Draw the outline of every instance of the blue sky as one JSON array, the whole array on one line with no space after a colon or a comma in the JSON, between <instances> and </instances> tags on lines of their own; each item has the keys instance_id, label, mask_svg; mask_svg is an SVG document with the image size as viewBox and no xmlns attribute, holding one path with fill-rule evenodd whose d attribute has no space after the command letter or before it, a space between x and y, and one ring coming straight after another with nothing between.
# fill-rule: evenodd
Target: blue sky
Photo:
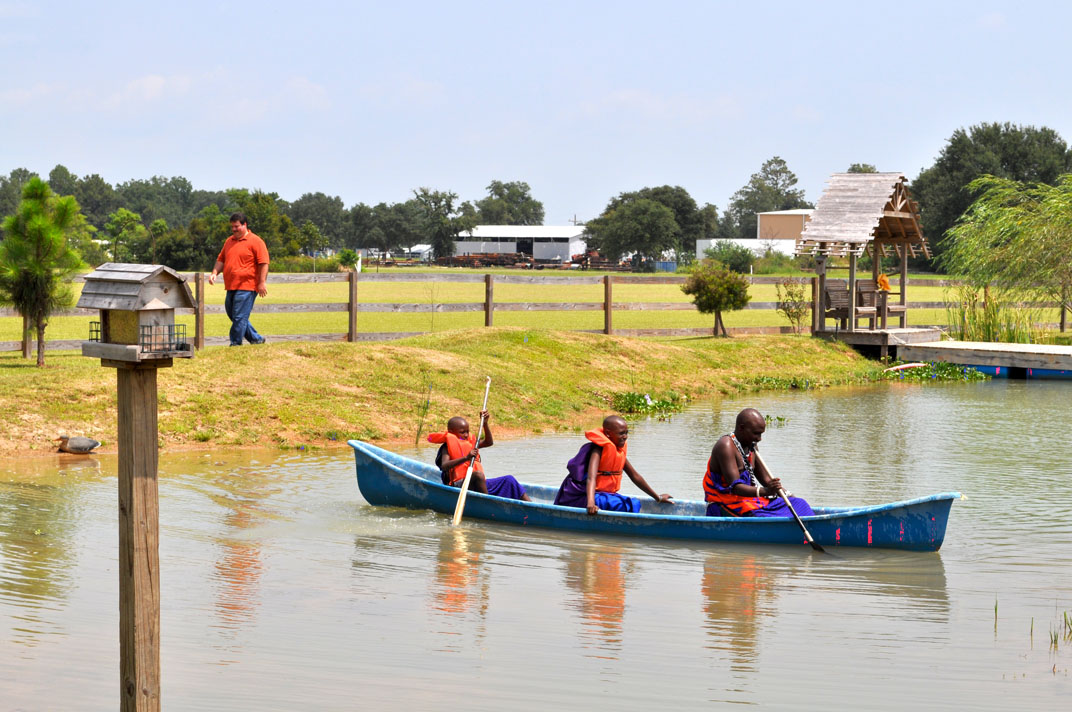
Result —
<instances>
[{"instance_id":1,"label":"blue sky","mask_svg":"<svg viewBox=\"0 0 1072 712\"><path fill-rule=\"evenodd\" d=\"M547 225L595 217L613 195L645 186L683 185L697 201L725 208L731 195L772 155L784 157L811 201L818 200L827 176L860 161L913 178L934 161L954 129L992 120L1050 127L1072 140L1067 44L1072 3L880 2L573 2L325 3L318 2L48 3L0 0L0 173L22 166L45 174L59 162L77 174L99 173L111 183L157 175L184 175L198 188L248 187L274 191L290 201L314 190L341 196L345 204L405 201L417 186L454 191L463 199L480 199L491 179L527 181L545 206Z\"/></svg>"}]
</instances>

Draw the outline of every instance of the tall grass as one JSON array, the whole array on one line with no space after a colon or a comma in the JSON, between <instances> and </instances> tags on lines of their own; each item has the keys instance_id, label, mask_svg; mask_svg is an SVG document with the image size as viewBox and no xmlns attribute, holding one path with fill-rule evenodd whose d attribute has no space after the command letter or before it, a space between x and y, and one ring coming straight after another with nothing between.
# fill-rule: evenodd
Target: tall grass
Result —
<instances>
[{"instance_id":1,"label":"tall grass","mask_svg":"<svg viewBox=\"0 0 1072 712\"><path fill-rule=\"evenodd\" d=\"M959 340L987 342L1026 343L1037 343L1044 339L1044 332L1036 326L1042 317L1040 309L1027 307L1024 302L1016 300L1014 296L1007 294L994 295L987 287L981 292L973 286L962 284L951 290L947 312L950 334Z\"/></svg>"}]
</instances>

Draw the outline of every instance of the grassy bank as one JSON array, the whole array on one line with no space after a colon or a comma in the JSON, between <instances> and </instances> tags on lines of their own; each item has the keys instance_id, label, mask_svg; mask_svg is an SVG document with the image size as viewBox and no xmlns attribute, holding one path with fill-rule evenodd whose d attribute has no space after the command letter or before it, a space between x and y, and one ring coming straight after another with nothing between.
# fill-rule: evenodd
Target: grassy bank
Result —
<instances>
[{"instance_id":1,"label":"grassy bank","mask_svg":"<svg viewBox=\"0 0 1072 712\"><path fill-rule=\"evenodd\" d=\"M387 443L413 441L423 416L423 432L439 427L454 414L476 415L486 374L493 378L491 405L497 434L510 435L589 426L610 409L609 398L615 392L634 391L663 395L672 391L695 399L762 388L827 385L871 380L880 368L846 347L797 335L725 339L643 340L576 333L499 327L445 332L390 343L270 343L263 347L211 348L159 372L159 428L162 448L273 445L284 447L327 447L353 437ZM0 409L7 421L0 434L0 455L17 455L48 452L57 433L88 435L104 442L104 451L115 451L116 405L115 373L95 360L75 355L49 354L47 368L39 369L12 353L0 354Z\"/></svg>"}]
</instances>

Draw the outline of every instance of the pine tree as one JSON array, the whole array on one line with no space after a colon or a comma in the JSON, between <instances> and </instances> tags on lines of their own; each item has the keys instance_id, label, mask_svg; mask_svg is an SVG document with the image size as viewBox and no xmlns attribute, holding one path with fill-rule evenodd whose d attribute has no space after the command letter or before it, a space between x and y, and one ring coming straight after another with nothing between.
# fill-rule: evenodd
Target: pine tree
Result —
<instances>
[{"instance_id":1,"label":"pine tree","mask_svg":"<svg viewBox=\"0 0 1072 712\"><path fill-rule=\"evenodd\" d=\"M22 200L14 214L3 220L4 239L0 244L0 302L14 307L37 333L37 366L44 366L44 335L49 317L56 311L72 306L74 301L69 279L82 265L80 258L67 244L67 231L75 224L80 208L73 197L56 198L46 182L35 176L23 186Z\"/></svg>"}]
</instances>

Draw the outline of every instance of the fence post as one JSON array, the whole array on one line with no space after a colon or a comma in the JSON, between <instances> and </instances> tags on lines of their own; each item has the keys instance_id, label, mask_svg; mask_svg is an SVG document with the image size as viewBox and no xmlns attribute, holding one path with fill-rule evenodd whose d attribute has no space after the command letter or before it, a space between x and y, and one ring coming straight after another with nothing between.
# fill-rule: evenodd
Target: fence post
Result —
<instances>
[{"instance_id":1,"label":"fence post","mask_svg":"<svg viewBox=\"0 0 1072 712\"><path fill-rule=\"evenodd\" d=\"M819 291L818 276L814 276L810 279L811 283L812 303L811 336L814 336L819 329L819 300L820 296Z\"/></svg>"},{"instance_id":2,"label":"fence post","mask_svg":"<svg viewBox=\"0 0 1072 712\"><path fill-rule=\"evenodd\" d=\"M494 286L493 275L489 273L485 275L485 304L484 308L485 314L485 327L489 327L493 326L493 315L494 309L493 296Z\"/></svg>"},{"instance_id":3,"label":"fence post","mask_svg":"<svg viewBox=\"0 0 1072 712\"><path fill-rule=\"evenodd\" d=\"M612 288L612 281L613 279L611 275L605 275L604 280L604 302L605 322L604 333L608 335L613 334L613 311Z\"/></svg>"},{"instance_id":4,"label":"fence post","mask_svg":"<svg viewBox=\"0 0 1072 712\"><path fill-rule=\"evenodd\" d=\"M358 281L358 273L355 269L348 274L348 330L347 341L352 343L357 341L358 336L357 331Z\"/></svg>"},{"instance_id":5,"label":"fence post","mask_svg":"<svg viewBox=\"0 0 1072 712\"><path fill-rule=\"evenodd\" d=\"M24 316L22 318L22 358L31 358L32 346L31 332L28 317Z\"/></svg>"},{"instance_id":6,"label":"fence post","mask_svg":"<svg viewBox=\"0 0 1072 712\"><path fill-rule=\"evenodd\" d=\"M201 271L197 271L195 278L196 301L195 310L195 322L194 349L200 351L205 349L205 328L204 324L205 306L205 274Z\"/></svg>"}]
</instances>

